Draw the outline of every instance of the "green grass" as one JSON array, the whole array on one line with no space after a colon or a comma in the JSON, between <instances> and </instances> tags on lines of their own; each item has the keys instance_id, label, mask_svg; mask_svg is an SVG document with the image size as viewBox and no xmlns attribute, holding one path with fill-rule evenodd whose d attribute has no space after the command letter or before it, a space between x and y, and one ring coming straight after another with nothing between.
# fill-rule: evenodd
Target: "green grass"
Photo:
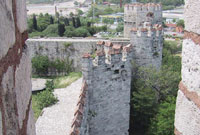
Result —
<instances>
[{"instance_id":1,"label":"green grass","mask_svg":"<svg viewBox=\"0 0 200 135\"><path fill-rule=\"evenodd\" d=\"M82 76L81 72L74 72L70 73L68 76L60 77L56 77L58 78L54 79L54 82L55 88L64 88L68 86L72 83L78 79Z\"/></svg>"}]
</instances>

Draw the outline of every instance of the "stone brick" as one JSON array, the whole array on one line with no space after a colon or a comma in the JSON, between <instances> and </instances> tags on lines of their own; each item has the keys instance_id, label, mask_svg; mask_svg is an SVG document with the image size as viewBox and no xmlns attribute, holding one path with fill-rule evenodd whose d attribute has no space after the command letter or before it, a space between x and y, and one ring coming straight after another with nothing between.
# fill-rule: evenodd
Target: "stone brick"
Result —
<instances>
[{"instance_id":1,"label":"stone brick","mask_svg":"<svg viewBox=\"0 0 200 135\"><path fill-rule=\"evenodd\" d=\"M27 30L27 13L26 4L26 0L16 0L16 4L17 18L17 25L20 32L22 33Z\"/></svg>"},{"instance_id":2,"label":"stone brick","mask_svg":"<svg viewBox=\"0 0 200 135\"><path fill-rule=\"evenodd\" d=\"M29 108L28 107L29 102L31 98L31 65L31 61L29 55L27 51L27 49L26 49L22 51L24 52L23 53L21 58L20 63L16 69L15 76L15 83L18 85L15 85L16 95L18 111L18 116L20 128L22 128L23 122L26 116L26 112Z\"/></svg>"},{"instance_id":3,"label":"stone brick","mask_svg":"<svg viewBox=\"0 0 200 135\"><path fill-rule=\"evenodd\" d=\"M199 12L200 14L200 7L199 9L200 1L198 0L185 0L185 7L184 14L185 26L185 30L187 30L187 31L196 33L200 34L200 17Z\"/></svg>"},{"instance_id":4,"label":"stone brick","mask_svg":"<svg viewBox=\"0 0 200 135\"><path fill-rule=\"evenodd\" d=\"M184 135L198 135L200 134L200 130L199 129L200 125L199 120L200 122L200 108L197 107L192 101L188 100L186 96L179 90L176 105L176 109L175 122L175 126L179 132L183 134Z\"/></svg>"},{"instance_id":5,"label":"stone brick","mask_svg":"<svg viewBox=\"0 0 200 135\"><path fill-rule=\"evenodd\" d=\"M0 45L0 59L6 55L9 49L10 48L14 45L15 41L15 26L14 22L12 6L13 6L12 0L1 0L0 3L0 17L1 15L0 24L1 24L0 27L0 42L1 40Z\"/></svg>"}]
</instances>

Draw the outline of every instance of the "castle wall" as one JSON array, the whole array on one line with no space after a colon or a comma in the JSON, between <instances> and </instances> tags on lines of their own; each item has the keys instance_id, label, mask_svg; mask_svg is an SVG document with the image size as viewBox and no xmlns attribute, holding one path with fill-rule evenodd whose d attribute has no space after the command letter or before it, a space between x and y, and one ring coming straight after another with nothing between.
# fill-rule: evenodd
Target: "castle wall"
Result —
<instances>
[{"instance_id":1,"label":"castle wall","mask_svg":"<svg viewBox=\"0 0 200 135\"><path fill-rule=\"evenodd\" d=\"M200 17L198 13L200 12L199 5L200 7L200 1L198 0L186 0L185 3L185 21L186 29L183 43L182 56L182 81L180 82L176 105L175 122L175 134L178 135L182 134L183 135L199 135L200 133L200 128L199 130L200 124L199 125L200 116L200 87L199 89L200 82L199 84L200 68L199 64L200 62L200 53L199 55L200 49L200 21L199 19Z\"/></svg>"},{"instance_id":2,"label":"castle wall","mask_svg":"<svg viewBox=\"0 0 200 135\"><path fill-rule=\"evenodd\" d=\"M26 6L24 0L0 0L0 17L1 15L0 24L0 67L0 135L35 135L35 128L32 108L31 103L31 63L29 55L25 41L28 37L26 21Z\"/></svg>"},{"instance_id":3,"label":"castle wall","mask_svg":"<svg viewBox=\"0 0 200 135\"><path fill-rule=\"evenodd\" d=\"M155 4L151 3L145 4L138 3L134 4L131 4L125 5L124 10L124 37L129 38L130 38L130 32L131 28L136 27L138 27L145 22L149 21L153 24L162 24L162 6L159 4ZM148 13L152 13L153 14L152 18L151 15Z\"/></svg>"},{"instance_id":4,"label":"castle wall","mask_svg":"<svg viewBox=\"0 0 200 135\"><path fill-rule=\"evenodd\" d=\"M81 63L82 55L87 52L91 53L95 51L96 47L96 42L100 40L96 39L95 40L89 39L85 40L83 39L30 39L26 41L26 43L28 46L29 51L31 58L32 58L37 55L46 55L51 59L58 59L56 58L63 59L68 58L71 60L73 60L73 66L76 71L80 71L81 69ZM119 44L123 45L128 44L131 42L128 40L123 39L121 40L120 39L112 41ZM71 45L67 47L64 44L67 43L71 43Z\"/></svg>"},{"instance_id":5,"label":"castle wall","mask_svg":"<svg viewBox=\"0 0 200 135\"><path fill-rule=\"evenodd\" d=\"M145 28L140 29L134 28L131 31L131 43L133 46L133 59L136 65L139 66L152 66L156 68L156 69L160 69L162 62L162 58L163 40L163 34L162 29L161 27L156 29L152 28L149 29Z\"/></svg>"},{"instance_id":6,"label":"castle wall","mask_svg":"<svg viewBox=\"0 0 200 135\"><path fill-rule=\"evenodd\" d=\"M87 54L84 55L82 61L82 70L84 83L87 84L87 93L83 101L87 109L83 110L81 122L72 130L73 132L69 135L76 135L73 133L77 133L81 135L118 135L116 134L124 135L128 135L129 124L130 106L130 100L131 78L131 70L132 52L131 50L132 46L130 45L122 47L121 45L112 45L112 43L106 43L105 47L104 42L100 42L97 46L98 49L96 53L96 57L94 59L93 55Z\"/></svg>"}]
</instances>

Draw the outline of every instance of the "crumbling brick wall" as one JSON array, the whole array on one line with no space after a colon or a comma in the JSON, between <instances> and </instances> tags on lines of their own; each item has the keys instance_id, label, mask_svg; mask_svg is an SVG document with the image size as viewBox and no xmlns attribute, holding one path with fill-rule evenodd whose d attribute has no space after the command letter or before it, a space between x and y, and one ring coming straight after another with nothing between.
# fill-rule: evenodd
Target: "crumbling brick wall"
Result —
<instances>
[{"instance_id":1,"label":"crumbling brick wall","mask_svg":"<svg viewBox=\"0 0 200 135\"><path fill-rule=\"evenodd\" d=\"M200 1L198 0L186 0L185 3L185 14L184 12L185 20L185 31L183 43L182 56L182 81L180 82L177 100L176 106L175 121L175 134L178 135L199 135L200 133L200 99L200 79L199 81L200 75L200 21L200 16L199 14L200 10L199 5L200 7Z\"/></svg>"},{"instance_id":2,"label":"crumbling brick wall","mask_svg":"<svg viewBox=\"0 0 200 135\"><path fill-rule=\"evenodd\" d=\"M1 0L0 3L0 135L35 135L35 128L31 103L31 63L25 42L28 37L26 19L26 0Z\"/></svg>"}]
</instances>

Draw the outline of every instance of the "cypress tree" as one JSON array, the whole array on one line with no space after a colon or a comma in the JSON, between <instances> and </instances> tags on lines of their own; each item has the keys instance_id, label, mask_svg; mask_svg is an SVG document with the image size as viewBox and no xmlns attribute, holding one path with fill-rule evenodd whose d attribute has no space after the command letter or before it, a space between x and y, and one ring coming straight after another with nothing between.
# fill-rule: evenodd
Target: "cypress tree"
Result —
<instances>
[{"instance_id":1,"label":"cypress tree","mask_svg":"<svg viewBox=\"0 0 200 135\"><path fill-rule=\"evenodd\" d=\"M33 29L37 30L37 20L36 15L33 15Z\"/></svg>"},{"instance_id":2,"label":"cypress tree","mask_svg":"<svg viewBox=\"0 0 200 135\"><path fill-rule=\"evenodd\" d=\"M76 28L76 22L74 17L72 17L72 19L73 27Z\"/></svg>"},{"instance_id":3,"label":"cypress tree","mask_svg":"<svg viewBox=\"0 0 200 135\"><path fill-rule=\"evenodd\" d=\"M91 27L91 22L87 22L87 27Z\"/></svg>"},{"instance_id":4,"label":"cypress tree","mask_svg":"<svg viewBox=\"0 0 200 135\"><path fill-rule=\"evenodd\" d=\"M60 23L58 25L58 34L61 38L64 34L65 30L65 25Z\"/></svg>"},{"instance_id":5,"label":"cypress tree","mask_svg":"<svg viewBox=\"0 0 200 135\"><path fill-rule=\"evenodd\" d=\"M50 24L54 24L54 20L52 16L50 18Z\"/></svg>"},{"instance_id":6,"label":"cypress tree","mask_svg":"<svg viewBox=\"0 0 200 135\"><path fill-rule=\"evenodd\" d=\"M81 27L81 25L80 18L78 16L76 19L76 24L77 28L80 27Z\"/></svg>"},{"instance_id":7,"label":"cypress tree","mask_svg":"<svg viewBox=\"0 0 200 135\"><path fill-rule=\"evenodd\" d=\"M69 22L68 18L65 18L64 21L65 25L68 26L69 26Z\"/></svg>"}]
</instances>

